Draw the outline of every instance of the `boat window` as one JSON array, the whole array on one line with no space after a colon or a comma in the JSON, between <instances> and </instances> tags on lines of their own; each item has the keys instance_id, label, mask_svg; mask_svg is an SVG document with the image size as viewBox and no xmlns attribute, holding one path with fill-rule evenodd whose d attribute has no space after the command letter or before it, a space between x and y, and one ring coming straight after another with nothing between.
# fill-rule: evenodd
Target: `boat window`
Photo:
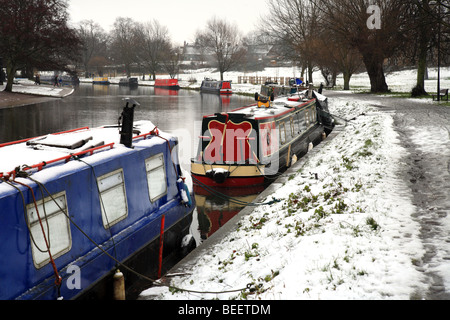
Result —
<instances>
[{"instance_id":1,"label":"boat window","mask_svg":"<svg viewBox=\"0 0 450 320\"><path fill-rule=\"evenodd\" d=\"M98 179L98 183L100 194L100 202L102 214L103 225L107 229L124 219L128 216L128 210L123 170L121 169L103 176Z\"/></svg>"},{"instance_id":2,"label":"boat window","mask_svg":"<svg viewBox=\"0 0 450 320\"><path fill-rule=\"evenodd\" d=\"M50 251L54 259L70 251L72 242L69 219L67 217L67 205L65 191L47 198L36 203L38 210L34 203L27 205L27 211L28 221L30 232L33 260L36 268L41 268L50 262L49 255L44 237L45 231L45 237L50 246Z\"/></svg>"},{"instance_id":3,"label":"boat window","mask_svg":"<svg viewBox=\"0 0 450 320\"><path fill-rule=\"evenodd\" d=\"M162 153L157 155L146 160L146 167L148 184L149 192L149 196L152 203L164 196L167 192L167 183L165 166L164 161L164 156Z\"/></svg>"},{"instance_id":4,"label":"boat window","mask_svg":"<svg viewBox=\"0 0 450 320\"><path fill-rule=\"evenodd\" d=\"M281 144L285 144L286 142L286 133L285 122L281 123L280 123L279 127L280 133L280 140Z\"/></svg>"}]
</instances>

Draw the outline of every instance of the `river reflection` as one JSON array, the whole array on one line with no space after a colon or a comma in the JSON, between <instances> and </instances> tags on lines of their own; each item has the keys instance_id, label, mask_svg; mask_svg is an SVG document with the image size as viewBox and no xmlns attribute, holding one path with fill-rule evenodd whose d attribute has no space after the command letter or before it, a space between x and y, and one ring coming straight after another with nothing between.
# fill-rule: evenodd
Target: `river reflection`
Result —
<instances>
[{"instance_id":1,"label":"river reflection","mask_svg":"<svg viewBox=\"0 0 450 320\"><path fill-rule=\"evenodd\" d=\"M195 198L197 205L199 242L205 241L236 215L249 203L253 202L262 191L264 190L265 186L261 186L250 188L226 189L220 189L208 190L196 184L194 187L195 194Z\"/></svg>"},{"instance_id":2,"label":"river reflection","mask_svg":"<svg viewBox=\"0 0 450 320\"><path fill-rule=\"evenodd\" d=\"M18 140L83 127L96 127L106 125L116 124L124 106L123 99L128 97L136 100L141 105L135 109L135 120L151 120L160 130L171 133L179 137L180 143L180 158L181 164L186 170L190 170L190 159L195 155L201 128L201 121L204 115L225 112L253 103L254 98L237 95L223 96L212 94L202 94L197 91L183 90L175 91L142 86L133 89L128 87L113 85L108 86L87 84L81 84L71 96L63 99L27 106L0 109L0 143ZM198 192L197 200L198 204L198 226L202 240L207 238L234 215L240 211L244 206L225 200L221 197L213 196L203 192ZM250 202L257 196L242 195L245 202ZM232 198L242 196L238 194Z\"/></svg>"}]
</instances>

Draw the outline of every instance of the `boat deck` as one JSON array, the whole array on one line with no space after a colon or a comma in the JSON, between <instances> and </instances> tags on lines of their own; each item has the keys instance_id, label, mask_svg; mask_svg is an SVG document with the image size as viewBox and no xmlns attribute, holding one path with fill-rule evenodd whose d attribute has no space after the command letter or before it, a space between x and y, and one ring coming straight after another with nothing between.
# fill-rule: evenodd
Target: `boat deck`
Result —
<instances>
[{"instance_id":1,"label":"boat deck","mask_svg":"<svg viewBox=\"0 0 450 320\"><path fill-rule=\"evenodd\" d=\"M114 153L121 152L126 152L130 150L120 143L119 127L113 126L104 126L106 127L92 128L85 127L54 134L28 139L0 144L0 178L6 178L13 177L17 168L24 170L30 170L40 171L53 165L67 163L73 158L92 155L99 152L114 149ZM156 129L155 125L149 121L135 122L135 128L145 136L137 136L133 139L137 140L144 137ZM111 154L105 154L105 156L111 156Z\"/></svg>"}]
</instances>

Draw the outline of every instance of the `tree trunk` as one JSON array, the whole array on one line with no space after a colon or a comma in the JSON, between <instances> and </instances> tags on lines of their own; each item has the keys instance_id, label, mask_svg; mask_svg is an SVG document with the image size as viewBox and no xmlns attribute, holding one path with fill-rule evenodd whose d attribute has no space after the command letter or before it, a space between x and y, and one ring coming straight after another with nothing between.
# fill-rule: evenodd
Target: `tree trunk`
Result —
<instances>
[{"instance_id":1,"label":"tree trunk","mask_svg":"<svg viewBox=\"0 0 450 320\"><path fill-rule=\"evenodd\" d=\"M425 88L425 79L427 76L427 57L430 29L428 25L424 25L419 31L419 49L418 62L417 77L417 81L416 85L413 89L411 95L414 97L425 95L427 95Z\"/></svg>"},{"instance_id":2,"label":"tree trunk","mask_svg":"<svg viewBox=\"0 0 450 320\"><path fill-rule=\"evenodd\" d=\"M333 88L336 87L337 83L337 79L338 73L336 70L333 70L332 75L332 86Z\"/></svg>"},{"instance_id":3,"label":"tree trunk","mask_svg":"<svg viewBox=\"0 0 450 320\"><path fill-rule=\"evenodd\" d=\"M427 93L425 89L425 79L427 68L427 55L426 51L422 53L422 48L420 53L418 61L417 78L417 82L416 86L412 89L412 94L410 94L414 97L425 95L427 95Z\"/></svg>"},{"instance_id":4,"label":"tree trunk","mask_svg":"<svg viewBox=\"0 0 450 320\"><path fill-rule=\"evenodd\" d=\"M371 93L384 93L389 92L384 73L383 63L384 61L383 57L379 57L372 55L372 51L367 53L363 54L363 60L370 79L371 87Z\"/></svg>"},{"instance_id":5,"label":"tree trunk","mask_svg":"<svg viewBox=\"0 0 450 320\"><path fill-rule=\"evenodd\" d=\"M17 70L16 67L7 62L7 83L6 87L4 91L8 92L12 92L12 90L15 74Z\"/></svg>"},{"instance_id":6,"label":"tree trunk","mask_svg":"<svg viewBox=\"0 0 450 320\"><path fill-rule=\"evenodd\" d=\"M350 85L351 73L349 71L345 71L343 72L344 84L344 90L350 90Z\"/></svg>"},{"instance_id":7,"label":"tree trunk","mask_svg":"<svg viewBox=\"0 0 450 320\"><path fill-rule=\"evenodd\" d=\"M309 83L313 83L313 70L312 65L309 61L308 64L308 79Z\"/></svg>"}]
</instances>

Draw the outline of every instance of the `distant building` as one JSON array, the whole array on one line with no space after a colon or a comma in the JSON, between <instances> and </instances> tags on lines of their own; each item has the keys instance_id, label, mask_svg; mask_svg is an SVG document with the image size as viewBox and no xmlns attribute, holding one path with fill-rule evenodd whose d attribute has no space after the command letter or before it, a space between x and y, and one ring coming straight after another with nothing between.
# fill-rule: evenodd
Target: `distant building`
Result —
<instances>
[{"instance_id":1,"label":"distant building","mask_svg":"<svg viewBox=\"0 0 450 320\"><path fill-rule=\"evenodd\" d=\"M186 41L182 49L184 60L182 63L183 67L192 68L201 68L209 66L211 61L212 61L212 57L208 58L205 54L200 46L193 44L188 44Z\"/></svg>"},{"instance_id":2,"label":"distant building","mask_svg":"<svg viewBox=\"0 0 450 320\"><path fill-rule=\"evenodd\" d=\"M265 44L251 45L243 43L243 48L248 52L245 60L243 63L246 70L255 70L263 68L267 66L274 66L284 65L284 62L280 60L279 55L277 55L274 49L274 46ZM200 46L185 42L182 49L184 57L183 68L200 68L211 67L215 62L214 57L205 53Z\"/></svg>"}]
</instances>

